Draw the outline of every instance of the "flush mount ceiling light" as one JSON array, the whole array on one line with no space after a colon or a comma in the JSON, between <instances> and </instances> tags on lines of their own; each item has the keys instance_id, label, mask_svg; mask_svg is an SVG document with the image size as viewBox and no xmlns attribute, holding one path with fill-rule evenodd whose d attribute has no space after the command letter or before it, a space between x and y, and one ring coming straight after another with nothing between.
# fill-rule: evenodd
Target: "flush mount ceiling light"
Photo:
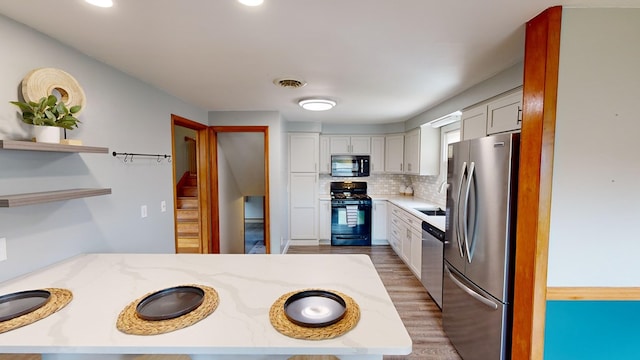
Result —
<instances>
[{"instance_id":1,"label":"flush mount ceiling light","mask_svg":"<svg viewBox=\"0 0 640 360\"><path fill-rule=\"evenodd\" d=\"M237 0L242 4L248 6L258 6L262 4L263 2L263 0Z\"/></svg>"},{"instance_id":2,"label":"flush mount ceiling light","mask_svg":"<svg viewBox=\"0 0 640 360\"><path fill-rule=\"evenodd\" d=\"M332 100L326 99L313 98L311 99L303 99L298 102L299 106L306 110L315 111L324 111L332 109L336 104L336 102Z\"/></svg>"},{"instance_id":3,"label":"flush mount ceiling light","mask_svg":"<svg viewBox=\"0 0 640 360\"><path fill-rule=\"evenodd\" d=\"M95 6L106 8L112 7L113 5L113 1L111 0L84 0L88 3Z\"/></svg>"}]
</instances>

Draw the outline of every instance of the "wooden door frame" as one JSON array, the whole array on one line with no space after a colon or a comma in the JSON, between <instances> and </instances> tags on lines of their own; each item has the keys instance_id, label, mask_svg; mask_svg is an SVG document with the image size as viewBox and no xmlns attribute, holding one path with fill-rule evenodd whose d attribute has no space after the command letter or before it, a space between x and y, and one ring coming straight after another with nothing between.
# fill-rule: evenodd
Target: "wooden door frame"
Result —
<instances>
[{"instance_id":1,"label":"wooden door frame","mask_svg":"<svg viewBox=\"0 0 640 360\"><path fill-rule=\"evenodd\" d=\"M211 220L212 248L213 253L220 253L219 232L219 200L218 193L219 189L218 178L218 163L217 159L218 133L231 133L235 132L246 133L263 133L264 139L263 143L264 147L264 167L265 193L263 205L264 209L264 232L265 250L266 254L270 254L270 214L269 181L269 126L211 126L209 129L209 137L210 141L209 152L209 156L211 160L211 188L210 199L212 214Z\"/></svg>"},{"instance_id":2,"label":"wooden door frame","mask_svg":"<svg viewBox=\"0 0 640 360\"><path fill-rule=\"evenodd\" d=\"M551 198L555 134L562 6L556 6L546 10L526 23L526 35L524 69L523 106L519 176L518 205L518 216L516 234L517 243L516 250L514 289L514 313L512 333L512 359L543 359L547 284L547 278Z\"/></svg>"},{"instance_id":3,"label":"wooden door frame","mask_svg":"<svg viewBox=\"0 0 640 360\"><path fill-rule=\"evenodd\" d=\"M209 151L209 135L208 126L171 113L172 158L175 159L175 126L182 126L196 131L197 171L198 204L199 212L200 244L201 253L211 253L211 215L211 208L209 200L210 199L211 187ZM174 160L173 171L174 216L174 233L176 252L178 247L177 226L177 183L175 162Z\"/></svg>"}]
</instances>

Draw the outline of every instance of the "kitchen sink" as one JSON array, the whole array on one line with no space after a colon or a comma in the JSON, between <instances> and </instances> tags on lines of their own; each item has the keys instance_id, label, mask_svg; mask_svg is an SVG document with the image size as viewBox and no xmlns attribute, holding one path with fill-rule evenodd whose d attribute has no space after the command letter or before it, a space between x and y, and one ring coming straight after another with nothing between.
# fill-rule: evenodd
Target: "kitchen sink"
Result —
<instances>
[{"instance_id":1,"label":"kitchen sink","mask_svg":"<svg viewBox=\"0 0 640 360\"><path fill-rule=\"evenodd\" d=\"M446 215L446 211L439 208L437 209L414 209L426 215L431 216L444 216Z\"/></svg>"}]
</instances>

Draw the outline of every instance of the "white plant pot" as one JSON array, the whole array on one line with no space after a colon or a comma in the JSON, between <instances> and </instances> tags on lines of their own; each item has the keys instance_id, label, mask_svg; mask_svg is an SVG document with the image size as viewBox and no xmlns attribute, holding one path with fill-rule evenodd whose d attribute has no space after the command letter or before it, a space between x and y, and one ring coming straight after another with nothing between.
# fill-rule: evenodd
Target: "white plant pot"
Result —
<instances>
[{"instance_id":1,"label":"white plant pot","mask_svg":"<svg viewBox=\"0 0 640 360\"><path fill-rule=\"evenodd\" d=\"M49 126L34 126L34 133L36 142L51 143L60 143L61 135L61 127Z\"/></svg>"}]
</instances>

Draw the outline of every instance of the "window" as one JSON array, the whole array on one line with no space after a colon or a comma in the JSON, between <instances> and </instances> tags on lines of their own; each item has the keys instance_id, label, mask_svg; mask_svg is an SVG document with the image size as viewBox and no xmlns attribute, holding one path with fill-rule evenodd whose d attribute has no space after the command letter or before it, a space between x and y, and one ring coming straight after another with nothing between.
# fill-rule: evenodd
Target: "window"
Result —
<instances>
[{"instance_id":1,"label":"window","mask_svg":"<svg viewBox=\"0 0 640 360\"><path fill-rule=\"evenodd\" d=\"M449 157L451 153L451 144L461 141L460 122L456 122L451 124L444 126L440 128L441 132L441 155L439 187L438 191L442 193L446 190L447 176L447 166Z\"/></svg>"}]
</instances>

